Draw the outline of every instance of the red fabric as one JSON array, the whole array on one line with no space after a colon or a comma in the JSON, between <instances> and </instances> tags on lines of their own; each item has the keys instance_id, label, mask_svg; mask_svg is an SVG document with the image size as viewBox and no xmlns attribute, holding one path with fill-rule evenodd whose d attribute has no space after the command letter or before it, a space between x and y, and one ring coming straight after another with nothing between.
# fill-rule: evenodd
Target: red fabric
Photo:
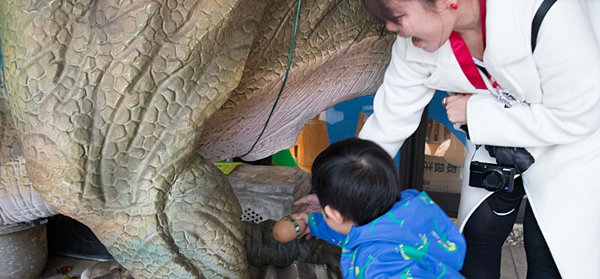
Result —
<instances>
[{"instance_id":1,"label":"red fabric","mask_svg":"<svg viewBox=\"0 0 600 279\"><path fill-rule=\"evenodd\" d=\"M449 38L453 52L464 74L474 87L478 89L488 89L476 66L466 44L458 32L453 31ZM480 18L482 34L483 46L485 51L486 35L485 23L486 15L486 0L480 0Z\"/></svg>"},{"instance_id":2,"label":"red fabric","mask_svg":"<svg viewBox=\"0 0 600 279\"><path fill-rule=\"evenodd\" d=\"M458 62L463 72L467 78L475 88L480 89L488 89L484 81L480 74L478 69L468 49L466 44L458 32L453 31L449 38L453 51Z\"/></svg>"},{"instance_id":3,"label":"red fabric","mask_svg":"<svg viewBox=\"0 0 600 279\"><path fill-rule=\"evenodd\" d=\"M485 51L486 43L486 0L480 0L480 21L482 33L483 47Z\"/></svg>"}]
</instances>

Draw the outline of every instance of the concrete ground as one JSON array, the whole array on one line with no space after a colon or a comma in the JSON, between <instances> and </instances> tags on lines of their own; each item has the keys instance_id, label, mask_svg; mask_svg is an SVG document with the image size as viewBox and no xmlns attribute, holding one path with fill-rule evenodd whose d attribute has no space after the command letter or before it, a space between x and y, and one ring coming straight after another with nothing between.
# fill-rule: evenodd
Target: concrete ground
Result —
<instances>
[{"instance_id":1,"label":"concrete ground","mask_svg":"<svg viewBox=\"0 0 600 279\"><path fill-rule=\"evenodd\" d=\"M525 251L523 246L513 246L506 243L503 247L502 259L501 274L501 279L525 279L527 271L527 265L526 260Z\"/></svg>"},{"instance_id":2,"label":"concrete ground","mask_svg":"<svg viewBox=\"0 0 600 279\"><path fill-rule=\"evenodd\" d=\"M506 243L503 248L501 279L526 279L526 263L525 252L523 246L514 246ZM85 260L73 258L50 255L49 256L46 267L42 274L42 278L51 279L62 279L66 278L61 273L50 277L44 277L49 273L64 266L71 266L72 270L66 274L71 277L75 276L79 279L85 269L97 263L96 261Z\"/></svg>"}]
</instances>

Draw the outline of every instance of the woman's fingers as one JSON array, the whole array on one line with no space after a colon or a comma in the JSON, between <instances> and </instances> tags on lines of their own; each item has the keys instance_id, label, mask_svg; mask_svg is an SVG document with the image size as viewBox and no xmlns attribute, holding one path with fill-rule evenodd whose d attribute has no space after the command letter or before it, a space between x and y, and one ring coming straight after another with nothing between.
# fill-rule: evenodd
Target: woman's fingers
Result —
<instances>
[{"instance_id":1,"label":"woman's fingers","mask_svg":"<svg viewBox=\"0 0 600 279\"><path fill-rule=\"evenodd\" d=\"M442 102L446 108L449 121L454 124L462 125L467 124L467 105L469 98L473 95L469 94L458 94L454 96L445 97Z\"/></svg>"},{"instance_id":2,"label":"woman's fingers","mask_svg":"<svg viewBox=\"0 0 600 279\"><path fill-rule=\"evenodd\" d=\"M322 212L322 210L318 199L316 195L317 194L311 194L296 201L292 204L297 205L308 204L308 206L305 210L304 212L308 213L315 212Z\"/></svg>"},{"instance_id":3,"label":"woman's fingers","mask_svg":"<svg viewBox=\"0 0 600 279\"><path fill-rule=\"evenodd\" d=\"M311 195L306 196L299 199L293 203L294 205L309 204L314 203L314 201L318 202L318 200L315 194L311 194Z\"/></svg>"}]
</instances>

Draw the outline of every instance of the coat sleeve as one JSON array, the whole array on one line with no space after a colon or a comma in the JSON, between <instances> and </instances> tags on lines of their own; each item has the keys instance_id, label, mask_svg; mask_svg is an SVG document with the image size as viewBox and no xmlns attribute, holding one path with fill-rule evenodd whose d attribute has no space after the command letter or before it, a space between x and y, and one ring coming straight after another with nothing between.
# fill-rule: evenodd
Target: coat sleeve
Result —
<instances>
[{"instance_id":1,"label":"coat sleeve","mask_svg":"<svg viewBox=\"0 0 600 279\"><path fill-rule=\"evenodd\" d=\"M600 128L600 50L598 38L583 6L579 1L557 1L547 14L540 28L537 47L533 55L539 74L543 95L541 103L528 105L523 104L506 109L493 98L475 95L469 99L467 109L467 120L469 128L470 138L474 144L484 144L525 147L539 147L571 143L581 140L595 133ZM590 6L598 9L600 5ZM591 14L600 14L599 10Z\"/></svg>"},{"instance_id":2,"label":"coat sleeve","mask_svg":"<svg viewBox=\"0 0 600 279\"><path fill-rule=\"evenodd\" d=\"M314 212L309 214L309 220L308 224L310 229L311 235L326 241L328 243L342 247L345 243L347 236L337 232L333 230L328 226L323 218L323 214Z\"/></svg>"},{"instance_id":3,"label":"coat sleeve","mask_svg":"<svg viewBox=\"0 0 600 279\"><path fill-rule=\"evenodd\" d=\"M373 106L374 112L366 122L359 134L359 138L370 140L378 144L394 158L403 143L418 127L424 109L434 95L435 90L425 87L424 83L431 74L427 67L420 64L405 61L407 39L398 36L392 48L391 60L384 76L383 82L376 93Z\"/></svg>"}]
</instances>

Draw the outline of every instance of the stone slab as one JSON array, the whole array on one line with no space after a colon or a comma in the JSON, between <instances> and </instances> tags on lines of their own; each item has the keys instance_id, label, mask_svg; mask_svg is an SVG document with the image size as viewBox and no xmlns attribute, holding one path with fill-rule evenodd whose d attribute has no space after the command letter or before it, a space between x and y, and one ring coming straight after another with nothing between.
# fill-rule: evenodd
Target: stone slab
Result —
<instances>
[{"instance_id":1,"label":"stone slab","mask_svg":"<svg viewBox=\"0 0 600 279\"><path fill-rule=\"evenodd\" d=\"M277 166L267 166L243 164L230 173L228 176L229 181L242 207L242 220L258 223L264 220L271 219L278 220L287 215L301 211L301 206L293 206L294 201L309 194L311 189L310 184L310 175L305 171L298 168Z\"/></svg>"}]
</instances>

